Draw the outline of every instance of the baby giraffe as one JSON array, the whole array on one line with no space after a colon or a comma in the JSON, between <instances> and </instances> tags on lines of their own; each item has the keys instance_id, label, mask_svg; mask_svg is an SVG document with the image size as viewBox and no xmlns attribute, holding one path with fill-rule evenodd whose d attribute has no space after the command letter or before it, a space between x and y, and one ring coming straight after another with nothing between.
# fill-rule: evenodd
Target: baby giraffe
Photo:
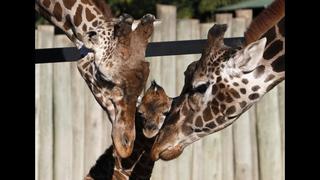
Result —
<instances>
[{"instance_id":1,"label":"baby giraffe","mask_svg":"<svg viewBox=\"0 0 320 180\"><path fill-rule=\"evenodd\" d=\"M152 81L151 85L146 92L137 108L136 115L136 137L132 154L127 158L121 159L116 153L112 145L99 157L94 166L90 169L89 173L85 178L85 180L106 180L110 179L115 180L144 179L150 179L155 161L150 160L150 151L155 140L155 136L161 128L166 115L169 111L171 106L172 98L168 97L163 88L154 81Z\"/></svg>"}]
</instances>

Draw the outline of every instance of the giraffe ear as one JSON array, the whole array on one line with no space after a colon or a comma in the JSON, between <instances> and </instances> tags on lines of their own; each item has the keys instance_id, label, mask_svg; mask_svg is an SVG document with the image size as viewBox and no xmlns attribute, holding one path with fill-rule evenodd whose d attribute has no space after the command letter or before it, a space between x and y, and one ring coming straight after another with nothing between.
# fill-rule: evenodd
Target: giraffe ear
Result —
<instances>
[{"instance_id":1,"label":"giraffe ear","mask_svg":"<svg viewBox=\"0 0 320 180\"><path fill-rule=\"evenodd\" d=\"M252 70L257 67L263 56L264 51L266 43L266 38L263 38L250 44L243 49L240 54L235 60L236 67L237 67L243 72L247 72Z\"/></svg>"}]
</instances>

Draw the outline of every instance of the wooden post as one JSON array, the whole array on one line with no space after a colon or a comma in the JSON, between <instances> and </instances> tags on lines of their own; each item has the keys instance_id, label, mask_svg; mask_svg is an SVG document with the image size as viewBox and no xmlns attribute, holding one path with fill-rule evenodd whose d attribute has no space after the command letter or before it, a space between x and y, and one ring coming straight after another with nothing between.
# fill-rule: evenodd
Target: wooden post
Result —
<instances>
[{"instance_id":1,"label":"wooden post","mask_svg":"<svg viewBox=\"0 0 320 180\"><path fill-rule=\"evenodd\" d=\"M231 34L232 36L230 37L243 37L244 35L245 29L246 31L245 23L245 19L240 17L236 17L238 18L233 18L232 21L232 28L231 32L232 30Z\"/></svg>"},{"instance_id":2,"label":"wooden post","mask_svg":"<svg viewBox=\"0 0 320 180\"><path fill-rule=\"evenodd\" d=\"M285 153L284 155L285 149L285 107L285 83L283 80L278 86L278 93L279 107L280 119L281 137L281 152L282 158L281 156L282 161L282 165L281 163L282 169L282 180L284 180L285 179L284 174L284 170L285 166L284 161L285 163Z\"/></svg>"},{"instance_id":3,"label":"wooden post","mask_svg":"<svg viewBox=\"0 0 320 180\"><path fill-rule=\"evenodd\" d=\"M52 96L52 64L36 64L36 70L38 77L37 76L38 86L38 95L35 96L39 98L36 105L36 113L38 117L39 122L38 123L39 131L38 129L39 144L38 151L39 149L38 170L38 176L39 180L52 180L53 178L53 129ZM54 41L54 30L53 26L44 25L38 26L37 39L37 48L52 48Z\"/></svg>"},{"instance_id":4,"label":"wooden post","mask_svg":"<svg viewBox=\"0 0 320 180\"><path fill-rule=\"evenodd\" d=\"M279 114L279 104L277 95L278 93L278 88L274 88L264 96L262 100L257 104L257 129L259 152L259 160L260 180L277 180L282 178L282 171L281 164L282 166L281 149L281 132Z\"/></svg>"},{"instance_id":5,"label":"wooden post","mask_svg":"<svg viewBox=\"0 0 320 180\"><path fill-rule=\"evenodd\" d=\"M77 62L72 62L70 66L71 81L70 86L71 84L71 97L72 119L72 128L73 140L72 145L73 143L72 164L72 179L75 180L83 179L84 175L88 172L84 172L84 147L85 139L84 141L85 135L85 99L84 88L88 88L84 80L81 76L77 68Z\"/></svg>"},{"instance_id":6,"label":"wooden post","mask_svg":"<svg viewBox=\"0 0 320 180\"><path fill-rule=\"evenodd\" d=\"M102 153L101 140L103 124L102 125L103 117L103 111L100 105L98 104L90 90L88 86L87 85L85 89L84 87L85 113L85 129L84 162L84 175L88 173L90 169L95 163L97 159Z\"/></svg>"},{"instance_id":7,"label":"wooden post","mask_svg":"<svg viewBox=\"0 0 320 180\"><path fill-rule=\"evenodd\" d=\"M222 180L233 180L234 178L234 166L233 147L233 143L232 126L234 125L232 125L221 131L222 135L221 139L222 143L222 172L223 170ZM216 14L216 23L221 24L227 24L228 26L227 30L224 37L227 38L227 37L231 37L232 33L232 14L230 13L225 13L221 14Z\"/></svg>"},{"instance_id":8,"label":"wooden post","mask_svg":"<svg viewBox=\"0 0 320 180\"><path fill-rule=\"evenodd\" d=\"M185 148L185 149L182 155L177 159L178 173L178 179L184 180L187 179L201 179L202 173L202 153L201 155L202 147L202 141L199 141ZM181 19L177 21L177 40L181 40L200 39L200 31L199 20L191 19ZM179 95L184 85L184 72L189 64L194 61L198 60L200 56L198 55L180 55L176 57L176 94ZM192 171L186 171L186 169L192 169Z\"/></svg>"},{"instance_id":9,"label":"wooden post","mask_svg":"<svg viewBox=\"0 0 320 180\"><path fill-rule=\"evenodd\" d=\"M258 154L257 129L256 121L257 116L256 111L256 105L254 105L248 110L250 122L250 129L251 149L252 167L252 179L255 180L259 180L259 171Z\"/></svg>"},{"instance_id":10,"label":"wooden post","mask_svg":"<svg viewBox=\"0 0 320 180\"><path fill-rule=\"evenodd\" d=\"M245 25L246 23L246 29L250 24L252 20L253 14L253 13L252 9L240 9L235 11L236 17L240 17L244 18L246 22Z\"/></svg>"},{"instance_id":11,"label":"wooden post","mask_svg":"<svg viewBox=\"0 0 320 180\"><path fill-rule=\"evenodd\" d=\"M148 79L146 86L146 88L149 88L150 85L152 80L154 80L162 86L165 85L160 83L162 83L161 78L161 63L162 65L161 57L153 57L151 58L147 58L147 59L150 63L150 71ZM154 42L160 42L161 40L161 29L162 23L161 23L154 26L154 32L151 38L151 41ZM158 16L157 18L159 18Z\"/></svg>"},{"instance_id":12,"label":"wooden post","mask_svg":"<svg viewBox=\"0 0 320 180\"><path fill-rule=\"evenodd\" d=\"M235 180L253 180L253 172L252 174L253 167L252 152L250 124L250 117L249 112L245 112L245 113L241 115L239 119L233 124L233 132L234 158ZM245 25L245 18L232 18L232 37L243 37L246 28Z\"/></svg>"},{"instance_id":13,"label":"wooden post","mask_svg":"<svg viewBox=\"0 0 320 180\"><path fill-rule=\"evenodd\" d=\"M70 72L70 63L53 63L53 91L54 129L54 179L57 180L63 179L67 180L71 180L72 178L72 135L71 102L71 92L70 85L71 81ZM55 47L65 47L67 43L70 43L70 40L64 35L55 35Z\"/></svg>"},{"instance_id":14,"label":"wooden post","mask_svg":"<svg viewBox=\"0 0 320 180\"><path fill-rule=\"evenodd\" d=\"M36 106L35 119L35 139L36 143L35 146L36 151L35 152L35 180L39 180L39 150L40 142L39 140L40 136L39 117L39 112L38 110L40 98L40 83L39 85L40 78L40 74L38 66L35 66L35 102ZM36 29L35 32L35 48L38 48L38 33Z\"/></svg>"},{"instance_id":15,"label":"wooden post","mask_svg":"<svg viewBox=\"0 0 320 180\"><path fill-rule=\"evenodd\" d=\"M221 153L222 155L221 148L221 132L216 132L216 133L208 135L201 140L202 141L203 151L202 150L203 158L202 166L203 168L203 179L208 179L221 180L222 178L222 162ZM200 38L203 39L207 39L207 35L209 30L214 24L215 23L202 23L204 24L200 24Z\"/></svg>"},{"instance_id":16,"label":"wooden post","mask_svg":"<svg viewBox=\"0 0 320 180\"><path fill-rule=\"evenodd\" d=\"M219 14L216 14L215 19L216 17L216 23L221 24L227 24L228 27L224 37L227 38L232 36L232 13L223 13Z\"/></svg>"},{"instance_id":17,"label":"wooden post","mask_svg":"<svg viewBox=\"0 0 320 180\"><path fill-rule=\"evenodd\" d=\"M161 41L172 41L176 40L176 6L156 4L157 17L161 20L160 30L161 36ZM175 56L166 56L161 58L161 82L158 83L165 89L167 94L172 97L176 96L176 65ZM154 170L158 172L153 175L153 179L174 180L178 179L177 172L177 166L176 164L177 160L174 160L166 162L160 161L157 162ZM159 167L161 170L159 171Z\"/></svg>"},{"instance_id":18,"label":"wooden post","mask_svg":"<svg viewBox=\"0 0 320 180\"><path fill-rule=\"evenodd\" d=\"M161 21L161 41L172 41L176 40L176 6L166 5L157 4L156 6L157 14L158 17ZM161 57L161 73L162 77L161 80L161 84L164 88L169 96L174 97L176 94L176 63L175 56L169 56L165 57Z\"/></svg>"}]
</instances>

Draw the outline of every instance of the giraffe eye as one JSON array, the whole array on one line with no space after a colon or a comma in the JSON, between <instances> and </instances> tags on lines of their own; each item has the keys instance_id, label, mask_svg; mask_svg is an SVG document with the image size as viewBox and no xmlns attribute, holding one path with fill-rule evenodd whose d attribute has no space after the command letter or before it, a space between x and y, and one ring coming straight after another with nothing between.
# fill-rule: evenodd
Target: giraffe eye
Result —
<instances>
[{"instance_id":1,"label":"giraffe eye","mask_svg":"<svg viewBox=\"0 0 320 180\"><path fill-rule=\"evenodd\" d=\"M209 87L209 83L204 83L206 84L202 84L194 88L194 92L203 93L205 93L208 87Z\"/></svg>"},{"instance_id":2,"label":"giraffe eye","mask_svg":"<svg viewBox=\"0 0 320 180\"><path fill-rule=\"evenodd\" d=\"M169 111L163 113L164 116L168 116L169 115Z\"/></svg>"}]
</instances>

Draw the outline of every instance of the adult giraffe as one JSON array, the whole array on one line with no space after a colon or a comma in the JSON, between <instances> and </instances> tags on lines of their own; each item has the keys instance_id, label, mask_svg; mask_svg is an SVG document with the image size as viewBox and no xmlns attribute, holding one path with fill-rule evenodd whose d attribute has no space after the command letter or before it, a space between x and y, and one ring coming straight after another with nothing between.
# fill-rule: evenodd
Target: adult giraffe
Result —
<instances>
[{"instance_id":1,"label":"adult giraffe","mask_svg":"<svg viewBox=\"0 0 320 180\"><path fill-rule=\"evenodd\" d=\"M179 156L183 151L185 147L205 136L223 129L231 124L243 113L259 100L265 94L278 84L285 78L284 57L285 53L284 12L284 0L276 0L252 22L246 34L246 42L244 47L240 49L232 48L225 46L223 42L223 36L227 28L227 25L215 25L209 30L208 35L207 47L204 49L200 60L194 62L190 64L185 72L185 84L181 93L178 97L174 99L173 104L162 128L159 133L152 149L151 157L154 161L160 158L164 160L170 160Z\"/></svg>"},{"instance_id":2,"label":"adult giraffe","mask_svg":"<svg viewBox=\"0 0 320 180\"><path fill-rule=\"evenodd\" d=\"M136 29L132 30L131 26L134 20L131 16L125 14L115 21L110 17L105 16L95 5L91 0L36 0L35 5L36 10L44 17L62 30L76 46L79 49L82 59L78 61L78 68L94 96L97 101L107 113L112 124L112 137L115 148L121 157L127 157L131 154L135 137L135 116L137 99L145 86L149 71L149 63L145 61L145 51L149 38L153 31L153 24L155 17L149 14L145 15L141 20Z\"/></svg>"}]
</instances>

